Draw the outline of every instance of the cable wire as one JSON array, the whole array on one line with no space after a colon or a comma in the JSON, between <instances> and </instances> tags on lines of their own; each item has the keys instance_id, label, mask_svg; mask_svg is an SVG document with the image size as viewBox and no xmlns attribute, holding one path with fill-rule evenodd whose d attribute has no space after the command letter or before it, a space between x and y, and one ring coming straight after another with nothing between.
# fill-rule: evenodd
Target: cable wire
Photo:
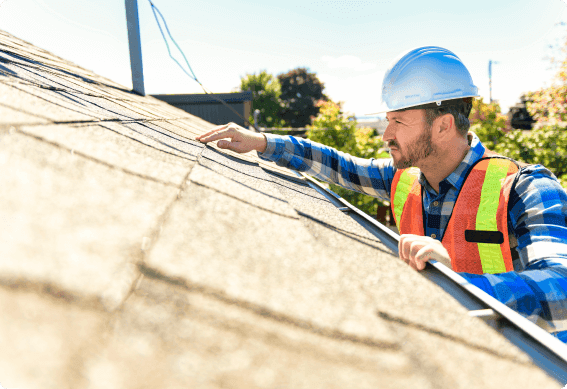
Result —
<instances>
[{"instance_id":1,"label":"cable wire","mask_svg":"<svg viewBox=\"0 0 567 389\"><path fill-rule=\"evenodd\" d=\"M184 73L199 84L203 90L205 94L209 94L216 100L220 102L228 108L239 117L243 120L245 125L249 125L249 121L223 100L216 96L205 88L203 84L198 80L187 59L183 51L173 37L168 27L165 19L163 15L151 0L148 0L150 4L155 19L165 44L170 58L182 69ZM170 48L158 17L158 14L161 19L168 36L180 52L188 68L191 73L188 72L182 65L172 54Z\"/></svg>"},{"instance_id":2,"label":"cable wire","mask_svg":"<svg viewBox=\"0 0 567 389\"><path fill-rule=\"evenodd\" d=\"M173 37L168 27L165 19L159 9L155 6L151 0L148 0L151 6L152 11L156 20L159 29L166 46L169 55L178 65L185 73L200 85L203 89L206 94L207 92L201 82L197 78L190 65L184 53ZM186 70L172 54L168 43L160 23L158 19L158 13L163 22L164 27L171 40L175 45L183 57L184 60L191 73L190 75Z\"/></svg>"}]
</instances>

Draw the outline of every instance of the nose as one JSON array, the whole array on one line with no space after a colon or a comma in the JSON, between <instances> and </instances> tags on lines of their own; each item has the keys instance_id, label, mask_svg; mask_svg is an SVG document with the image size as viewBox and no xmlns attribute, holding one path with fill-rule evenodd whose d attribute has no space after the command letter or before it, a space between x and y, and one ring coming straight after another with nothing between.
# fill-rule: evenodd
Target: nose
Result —
<instances>
[{"instance_id":1,"label":"nose","mask_svg":"<svg viewBox=\"0 0 567 389\"><path fill-rule=\"evenodd\" d=\"M391 124L388 124L383 134L382 139L384 143L388 144L389 141L395 139L394 132Z\"/></svg>"}]
</instances>

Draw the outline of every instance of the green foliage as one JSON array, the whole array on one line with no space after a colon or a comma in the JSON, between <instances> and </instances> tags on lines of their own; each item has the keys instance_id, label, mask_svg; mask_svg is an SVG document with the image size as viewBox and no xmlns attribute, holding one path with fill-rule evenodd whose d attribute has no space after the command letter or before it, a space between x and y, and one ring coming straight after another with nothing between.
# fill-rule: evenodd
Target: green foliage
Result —
<instances>
[{"instance_id":1,"label":"green foliage","mask_svg":"<svg viewBox=\"0 0 567 389\"><path fill-rule=\"evenodd\" d=\"M363 158L390 158L390 154L386 150L382 138L374 128L356 128L355 133L356 147L353 155Z\"/></svg>"},{"instance_id":2,"label":"green foliage","mask_svg":"<svg viewBox=\"0 0 567 389\"><path fill-rule=\"evenodd\" d=\"M281 93L280 98L282 102L283 106L280 116L287 123L292 127L304 127L310 124L313 117L317 115L319 111L317 104L320 100L329 100L323 93L324 85L317 77L315 73L309 73L307 68L298 68L277 76L281 86Z\"/></svg>"},{"instance_id":3,"label":"green foliage","mask_svg":"<svg viewBox=\"0 0 567 389\"><path fill-rule=\"evenodd\" d=\"M526 107L531 116L538 122L543 124L554 125L558 123L567 121L567 37L557 53L564 58L561 59L552 58L552 62L559 68L554 78L551 86L547 88L543 88L534 92L529 92L526 96L528 101Z\"/></svg>"},{"instance_id":4,"label":"green foliage","mask_svg":"<svg viewBox=\"0 0 567 389\"><path fill-rule=\"evenodd\" d=\"M278 79L264 70L257 74L249 74L241 78L241 91L251 90L253 94L253 109L260 109L260 119L258 124L268 127L281 127L286 125L280 116L282 105L280 98L281 92L281 87ZM249 119L250 123L255 125L252 114Z\"/></svg>"},{"instance_id":5,"label":"green foliage","mask_svg":"<svg viewBox=\"0 0 567 389\"><path fill-rule=\"evenodd\" d=\"M345 152L351 154L355 153L356 147L356 140L355 136L356 128L356 121L350 119L342 114L340 105L330 101L317 104L319 111L318 116L313 120L313 124L308 127L307 137L311 140L318 142Z\"/></svg>"},{"instance_id":6,"label":"green foliage","mask_svg":"<svg viewBox=\"0 0 567 389\"><path fill-rule=\"evenodd\" d=\"M330 101L318 103L319 112L318 116L313 120L313 124L308 127L307 137L311 140L331 147L354 156L364 158L389 158L389 153L384 150L384 145L381 137L377 135L374 129L368 128L357 128L357 123L354 117L345 117L341 110L341 105ZM346 200L371 216L375 218L378 205L389 205L381 202L375 198L370 196L348 190L336 185L331 184L331 189Z\"/></svg>"},{"instance_id":7,"label":"green foliage","mask_svg":"<svg viewBox=\"0 0 567 389\"><path fill-rule=\"evenodd\" d=\"M353 116L345 116L341 110L341 104L330 101L320 102L316 105L320 110L318 116L313 120L313 124L308 127L307 137L311 140L321 143L357 157L366 158L388 158L390 154L385 151L383 141L373 128L357 128L357 123Z\"/></svg>"},{"instance_id":8,"label":"green foliage","mask_svg":"<svg viewBox=\"0 0 567 389\"><path fill-rule=\"evenodd\" d=\"M526 94L528 111L540 124L541 128L528 131L516 130L510 131L504 116L500 114L500 107L496 104L485 104L480 98L475 101L471 115L472 123L471 130L476 133L484 144L491 150L519 161L531 164L541 164L554 173L563 187L567 189L567 129L561 127L556 123L567 120L567 59L560 63L554 86ZM563 50L563 54L567 54L567 50ZM563 48L567 48L567 42Z\"/></svg>"},{"instance_id":9,"label":"green foliage","mask_svg":"<svg viewBox=\"0 0 567 389\"><path fill-rule=\"evenodd\" d=\"M539 123L554 124L567 121L567 85L555 85L533 92L526 93L527 100L526 107L531 116Z\"/></svg>"},{"instance_id":10,"label":"green foliage","mask_svg":"<svg viewBox=\"0 0 567 389\"><path fill-rule=\"evenodd\" d=\"M477 134L487 148L493 150L496 145L505 137L506 128L509 127L506 116L501 114L501 110L498 103L484 103L482 96L481 98L473 99L473 106L469 118L471 125L471 131Z\"/></svg>"},{"instance_id":11,"label":"green foliage","mask_svg":"<svg viewBox=\"0 0 567 389\"><path fill-rule=\"evenodd\" d=\"M485 127L480 124L475 124L472 129L479 137L482 142L490 149L497 153L511 158L515 160L531 164L540 164L551 170L558 178L562 186L567 189L567 130L558 126L548 126L530 131L514 130L504 134L498 128L487 126Z\"/></svg>"},{"instance_id":12,"label":"green foliage","mask_svg":"<svg viewBox=\"0 0 567 389\"><path fill-rule=\"evenodd\" d=\"M499 143L494 150L498 153L505 155L517 160L532 164L540 164L550 169L558 178L563 187L567 188L567 133L565 129L557 126L547 126L527 132L523 132L519 130L512 131L505 137L503 142Z\"/></svg>"}]
</instances>

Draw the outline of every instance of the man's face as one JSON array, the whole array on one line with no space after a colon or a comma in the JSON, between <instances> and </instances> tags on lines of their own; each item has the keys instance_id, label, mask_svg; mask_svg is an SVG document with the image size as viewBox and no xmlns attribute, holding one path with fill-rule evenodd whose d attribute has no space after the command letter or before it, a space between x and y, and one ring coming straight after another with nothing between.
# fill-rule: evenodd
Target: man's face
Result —
<instances>
[{"instance_id":1,"label":"man's face","mask_svg":"<svg viewBox=\"0 0 567 389\"><path fill-rule=\"evenodd\" d=\"M420 109L410 110L387 113L388 126L383 135L383 139L389 148L396 168L401 169L408 168L414 166L419 167L419 162L436 153L436 149L432 142L431 126L428 127L425 116L425 110Z\"/></svg>"}]
</instances>

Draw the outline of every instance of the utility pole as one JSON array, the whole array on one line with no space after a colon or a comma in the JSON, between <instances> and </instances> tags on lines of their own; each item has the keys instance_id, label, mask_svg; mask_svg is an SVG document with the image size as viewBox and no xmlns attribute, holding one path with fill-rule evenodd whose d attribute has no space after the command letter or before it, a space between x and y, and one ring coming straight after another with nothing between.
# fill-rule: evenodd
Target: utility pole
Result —
<instances>
[{"instance_id":1,"label":"utility pole","mask_svg":"<svg viewBox=\"0 0 567 389\"><path fill-rule=\"evenodd\" d=\"M497 64L500 62L489 60L488 72L489 76L489 87L490 99L490 103L494 102L493 101L492 94L492 63Z\"/></svg>"},{"instance_id":2,"label":"utility pole","mask_svg":"<svg viewBox=\"0 0 567 389\"><path fill-rule=\"evenodd\" d=\"M139 24L137 0L125 0L126 13L128 33L130 58L132 77L133 90L140 95L145 96L141 44Z\"/></svg>"}]
</instances>

